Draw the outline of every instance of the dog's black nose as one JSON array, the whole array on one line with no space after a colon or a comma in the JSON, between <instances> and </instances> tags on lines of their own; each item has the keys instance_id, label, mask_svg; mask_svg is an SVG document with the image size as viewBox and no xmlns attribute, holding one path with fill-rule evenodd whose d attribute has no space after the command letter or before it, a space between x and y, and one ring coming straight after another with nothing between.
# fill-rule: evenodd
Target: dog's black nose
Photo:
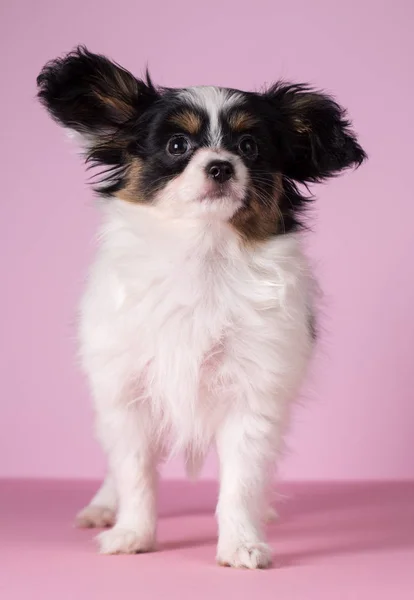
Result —
<instances>
[{"instance_id":1,"label":"dog's black nose","mask_svg":"<svg viewBox=\"0 0 414 600\"><path fill-rule=\"evenodd\" d=\"M229 180L234 174L234 169L232 165L229 161L216 160L208 164L206 169L208 177L212 179L218 183L223 183Z\"/></svg>"}]
</instances>

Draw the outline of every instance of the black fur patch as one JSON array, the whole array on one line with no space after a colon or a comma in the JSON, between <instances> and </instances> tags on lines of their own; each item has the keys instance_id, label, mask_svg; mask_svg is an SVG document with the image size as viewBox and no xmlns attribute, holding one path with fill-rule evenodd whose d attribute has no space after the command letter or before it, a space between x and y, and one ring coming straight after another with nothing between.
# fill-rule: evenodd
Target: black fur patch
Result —
<instances>
[{"instance_id":1,"label":"black fur patch","mask_svg":"<svg viewBox=\"0 0 414 600\"><path fill-rule=\"evenodd\" d=\"M302 227L304 223L303 216L313 197L308 191L307 185L336 175L346 168L359 166L367 157L350 129L350 123L346 118L346 112L328 95L314 91L306 85L297 85L279 82L262 94L245 93L246 105L253 115L256 115L262 124L258 136L261 149L261 165L252 166L252 180L255 185L255 168L258 172L256 179L263 180L263 172L267 174L277 172L282 173L283 193L278 201L282 223L278 233L287 233Z\"/></svg>"},{"instance_id":2,"label":"black fur patch","mask_svg":"<svg viewBox=\"0 0 414 600\"><path fill-rule=\"evenodd\" d=\"M137 79L126 70L102 56L91 53L84 47L79 47L66 56L47 63L37 78L39 99L56 121L82 134L87 140L86 162L92 167L99 167L103 169L98 178L100 194L110 196L123 187L123 178L130 163L128 148L135 144L136 136L140 137L145 134L145 125L141 131L139 120L157 100L160 96L147 74L147 81Z\"/></svg>"},{"instance_id":3,"label":"black fur patch","mask_svg":"<svg viewBox=\"0 0 414 600\"><path fill-rule=\"evenodd\" d=\"M88 147L86 159L88 165L101 168L99 193L110 197L129 185L129 195L135 197L128 176L139 160L139 187L136 191L137 201L151 201L152 196L169 181L185 169L193 153L189 153L182 157L169 155L166 151L168 141L172 135L180 133L178 125L170 119L187 108L196 111L202 126L192 138L192 152L202 146L208 145L208 115L201 109L186 106L178 90L155 88L148 74L146 80L138 79L121 67L102 56L91 53L84 47L79 47L71 53L46 65L37 79L39 98L56 121L80 133L86 138ZM242 110L253 117L240 132L230 126L231 114L222 114L223 145L229 150L237 153L240 137L248 133L254 137L258 147L258 154L251 161L241 156L249 170L252 187L245 199L247 205L250 197L264 205L277 202L279 225L265 228L269 235L287 233L303 225L302 214L312 198L306 191L307 184L322 181L349 167L360 165L366 156L352 132L344 110L328 95L315 91L304 85L296 85L279 82L262 94L241 91L242 105L231 110Z\"/></svg>"}]
</instances>

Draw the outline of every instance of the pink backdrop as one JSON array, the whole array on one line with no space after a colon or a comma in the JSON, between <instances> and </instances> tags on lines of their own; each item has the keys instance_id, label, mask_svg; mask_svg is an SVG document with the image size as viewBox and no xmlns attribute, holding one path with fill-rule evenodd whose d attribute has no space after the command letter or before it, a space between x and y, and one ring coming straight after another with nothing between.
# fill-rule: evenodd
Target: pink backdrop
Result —
<instances>
[{"instance_id":1,"label":"pink backdrop","mask_svg":"<svg viewBox=\"0 0 414 600\"><path fill-rule=\"evenodd\" d=\"M413 4L407 0L349 0L340 6L330 0L250 1L137 0L8 1L0 8L0 42L2 46L0 163L2 167L1 190L0 252L2 289L0 296L1 337L0 476L97 477L103 470L103 458L92 438L92 417L85 383L74 365L74 310L91 250L96 217L81 164L63 135L35 102L35 77L45 61L84 42L93 50L108 54L139 75L148 61L156 82L173 86L207 83L254 89L278 77L310 81L333 92L349 109L362 142L371 160L359 171L315 190L319 197L310 250L325 293L323 345L312 378L297 409L290 441L291 452L282 466L287 478L414 478L414 274L413 197L409 175L413 169ZM165 469L169 476L182 476L181 466L176 462ZM214 459L208 461L204 475L215 476Z\"/></svg>"}]
</instances>

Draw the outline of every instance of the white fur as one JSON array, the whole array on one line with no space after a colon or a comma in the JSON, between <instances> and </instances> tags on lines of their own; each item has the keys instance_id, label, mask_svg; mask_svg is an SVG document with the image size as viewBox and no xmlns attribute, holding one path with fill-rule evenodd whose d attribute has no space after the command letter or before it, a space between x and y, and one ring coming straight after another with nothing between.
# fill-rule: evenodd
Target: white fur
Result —
<instances>
[{"instance_id":1,"label":"white fur","mask_svg":"<svg viewBox=\"0 0 414 600\"><path fill-rule=\"evenodd\" d=\"M196 87L191 87L181 91L180 97L185 101L207 111L209 118L209 143L211 147L217 148L221 146L222 140L222 132L220 122L220 115L227 110L235 105L243 103L243 95L236 92L230 92L229 90L212 86L198 86Z\"/></svg>"},{"instance_id":2,"label":"white fur","mask_svg":"<svg viewBox=\"0 0 414 600\"><path fill-rule=\"evenodd\" d=\"M229 220L242 205L249 179L248 171L242 160L234 153L221 149L200 148L195 152L188 165L181 174L169 181L155 199L158 209L162 209L164 217L176 218L183 217L188 218L213 217L225 221ZM229 161L234 167L234 177L226 185L227 192L221 191L218 197L211 196L216 190L216 184L207 178L205 171L208 164L216 160Z\"/></svg>"},{"instance_id":3,"label":"white fur","mask_svg":"<svg viewBox=\"0 0 414 600\"><path fill-rule=\"evenodd\" d=\"M132 205L114 199L107 205L100 237L99 251L81 307L80 342L82 361L90 382L95 403L98 435L108 455L109 475L91 502L77 517L78 526L104 526L116 524L99 536L102 553L126 553L153 550L156 539L156 496L157 462L179 450L185 454L188 473L195 476L210 445L215 442L220 460L221 488L217 511L219 525L218 562L238 567L267 567L271 555L264 541L263 522L267 513L266 496L269 472L280 446L288 409L303 376L311 348L309 321L312 299L310 274L295 236L282 236L256 246L247 246L228 222L242 205L249 182L248 170L238 156L221 148L220 112L241 101L240 96L221 89L206 87L183 90L182 98L208 111L210 148L197 149L185 170L162 189L149 205ZM206 175L207 165L214 160L231 161L235 176L217 193L217 187Z\"/></svg>"},{"instance_id":4,"label":"white fur","mask_svg":"<svg viewBox=\"0 0 414 600\"><path fill-rule=\"evenodd\" d=\"M226 210L188 212L187 217L161 209L164 195L153 206L133 205L114 199L106 205L98 252L81 307L80 340L82 362L89 379L95 403L98 435L108 455L110 479L92 504L114 509L113 485L117 494L117 520L114 527L100 535L101 551L107 553L147 551L154 547L156 534L156 496L157 462L174 452L184 451L191 469L196 469L212 443L216 444L220 461L221 490L217 510L219 527L218 562L252 568L268 566L270 558L262 527L268 473L279 450L291 400L295 397L304 374L312 346L309 328L309 314L312 304L312 279L295 235L280 236L255 246L247 246L226 221L238 203L229 197Z\"/></svg>"}]
</instances>

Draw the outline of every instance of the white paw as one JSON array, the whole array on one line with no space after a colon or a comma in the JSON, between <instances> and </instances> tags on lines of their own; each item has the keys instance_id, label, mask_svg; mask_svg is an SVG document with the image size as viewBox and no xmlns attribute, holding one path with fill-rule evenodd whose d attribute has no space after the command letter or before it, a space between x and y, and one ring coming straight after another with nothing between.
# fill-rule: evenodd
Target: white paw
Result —
<instances>
[{"instance_id":1,"label":"white paw","mask_svg":"<svg viewBox=\"0 0 414 600\"><path fill-rule=\"evenodd\" d=\"M225 550L219 549L217 555L217 562L222 566L226 566L238 568L257 569L267 568L271 563L271 552L269 547L264 543L243 543L235 547L227 547Z\"/></svg>"},{"instance_id":2,"label":"white paw","mask_svg":"<svg viewBox=\"0 0 414 600\"><path fill-rule=\"evenodd\" d=\"M115 522L115 511L109 507L94 505L89 505L79 512L76 517L75 522L76 526L82 528L101 528L113 526Z\"/></svg>"},{"instance_id":3,"label":"white paw","mask_svg":"<svg viewBox=\"0 0 414 600\"><path fill-rule=\"evenodd\" d=\"M143 535L131 529L127 529L116 526L110 529L101 533L97 536L101 554L131 554L144 552L148 552L154 549L154 540L152 535Z\"/></svg>"}]
</instances>

